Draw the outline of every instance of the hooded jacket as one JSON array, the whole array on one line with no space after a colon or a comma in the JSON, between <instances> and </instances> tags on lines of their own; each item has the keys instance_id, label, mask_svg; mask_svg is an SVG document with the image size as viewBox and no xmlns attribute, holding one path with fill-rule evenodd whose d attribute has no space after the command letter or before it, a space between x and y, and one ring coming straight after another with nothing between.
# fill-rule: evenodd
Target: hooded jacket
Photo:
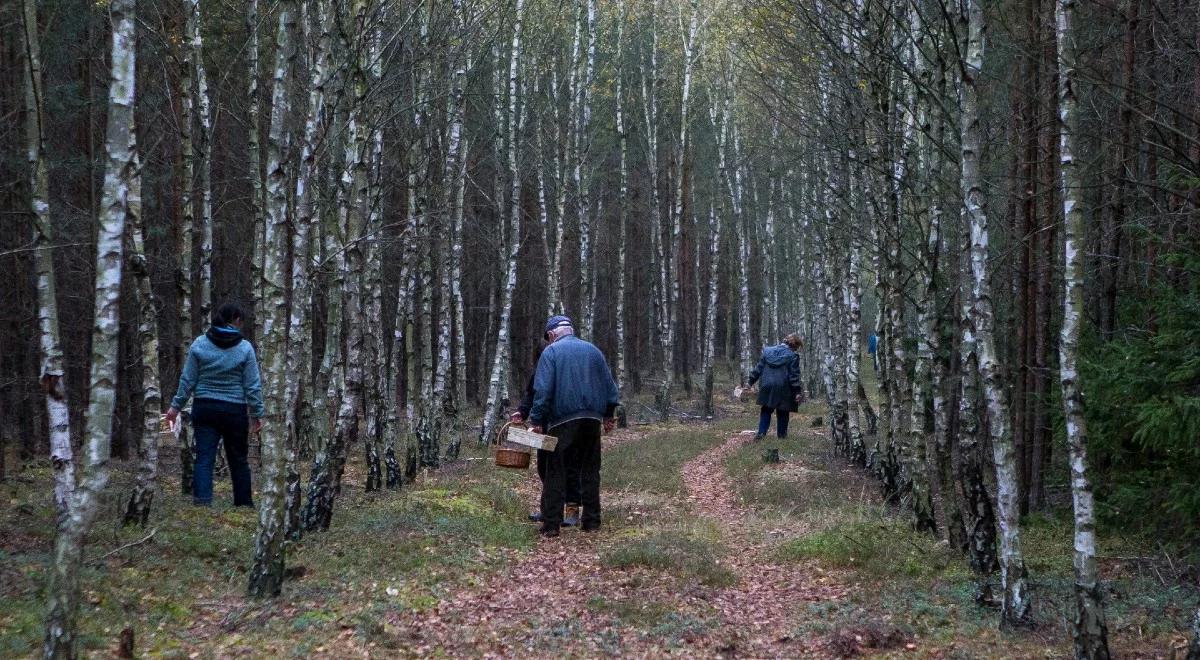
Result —
<instances>
[{"instance_id":1,"label":"hooded jacket","mask_svg":"<svg viewBox=\"0 0 1200 660\"><path fill-rule=\"evenodd\" d=\"M618 389L603 354L593 345L574 336L566 336L547 346L539 359L534 381L534 398L529 417L532 424L549 430L564 423L579 419L605 420L612 417L619 403Z\"/></svg>"},{"instance_id":2,"label":"hooded jacket","mask_svg":"<svg viewBox=\"0 0 1200 660\"><path fill-rule=\"evenodd\" d=\"M797 411L795 398L798 393L802 396L804 392L800 376L799 356L785 344L764 348L759 361L750 374L749 385L753 386L759 382L759 389L757 401L760 406L790 412Z\"/></svg>"},{"instance_id":3,"label":"hooded jacket","mask_svg":"<svg viewBox=\"0 0 1200 660\"><path fill-rule=\"evenodd\" d=\"M189 349L177 392L172 401L172 407L181 410L193 395L198 399L208 399L249 406L251 417L260 418L264 416L264 409L258 365L254 348L249 342L245 341L237 329L229 326L213 326L203 335L194 340Z\"/></svg>"}]
</instances>

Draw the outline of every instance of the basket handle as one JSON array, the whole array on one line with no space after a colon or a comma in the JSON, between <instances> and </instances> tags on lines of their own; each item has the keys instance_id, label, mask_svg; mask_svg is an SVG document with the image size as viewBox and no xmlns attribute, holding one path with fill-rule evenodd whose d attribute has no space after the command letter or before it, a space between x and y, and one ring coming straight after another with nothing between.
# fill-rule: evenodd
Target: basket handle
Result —
<instances>
[{"instance_id":1,"label":"basket handle","mask_svg":"<svg viewBox=\"0 0 1200 660\"><path fill-rule=\"evenodd\" d=\"M492 445L499 446L503 438L507 436L509 428L516 426L517 427L526 428L526 425L524 421L521 422L507 421L499 427L492 441Z\"/></svg>"}]
</instances>

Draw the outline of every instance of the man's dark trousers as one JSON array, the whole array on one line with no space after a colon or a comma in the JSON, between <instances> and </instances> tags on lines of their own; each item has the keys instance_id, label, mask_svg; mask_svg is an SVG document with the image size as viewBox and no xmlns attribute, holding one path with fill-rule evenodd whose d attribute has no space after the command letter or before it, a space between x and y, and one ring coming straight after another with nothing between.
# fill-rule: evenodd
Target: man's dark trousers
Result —
<instances>
[{"instance_id":1,"label":"man's dark trousers","mask_svg":"<svg viewBox=\"0 0 1200 660\"><path fill-rule=\"evenodd\" d=\"M564 498L570 494L568 479L573 467L577 466L579 471L578 482L571 476L570 481L580 484L579 502L583 508L581 523L582 529L597 529L600 525L600 482L601 454L600 441L602 430L601 421L589 419L581 419L564 423L550 430L550 434L559 439L555 452L539 451L538 461L546 466L541 502L544 529L557 529L562 521Z\"/></svg>"}]
</instances>

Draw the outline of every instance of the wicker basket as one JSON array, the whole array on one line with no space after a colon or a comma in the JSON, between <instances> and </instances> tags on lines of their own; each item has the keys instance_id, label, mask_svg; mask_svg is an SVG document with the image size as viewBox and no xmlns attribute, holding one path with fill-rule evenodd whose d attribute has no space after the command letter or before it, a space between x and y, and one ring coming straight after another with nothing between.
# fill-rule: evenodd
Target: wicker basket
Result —
<instances>
[{"instance_id":1,"label":"wicker basket","mask_svg":"<svg viewBox=\"0 0 1200 660\"><path fill-rule=\"evenodd\" d=\"M494 461L496 466L500 467L523 470L528 468L531 463L531 452L527 449L515 444L506 442L508 431L515 423L507 422L498 430L494 444Z\"/></svg>"}]
</instances>

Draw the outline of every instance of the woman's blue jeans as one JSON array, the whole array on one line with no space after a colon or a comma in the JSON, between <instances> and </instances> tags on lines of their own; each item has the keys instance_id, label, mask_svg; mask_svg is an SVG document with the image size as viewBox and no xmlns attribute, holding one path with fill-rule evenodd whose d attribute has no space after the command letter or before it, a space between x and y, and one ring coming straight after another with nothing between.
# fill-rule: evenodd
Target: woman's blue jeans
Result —
<instances>
[{"instance_id":1,"label":"woman's blue jeans","mask_svg":"<svg viewBox=\"0 0 1200 660\"><path fill-rule=\"evenodd\" d=\"M772 408L763 406L760 413L758 432L758 436L765 436L769 430L772 416L774 414L777 421L777 434L779 438L787 438L787 433L790 413L785 410Z\"/></svg>"},{"instance_id":2,"label":"woman's blue jeans","mask_svg":"<svg viewBox=\"0 0 1200 660\"><path fill-rule=\"evenodd\" d=\"M194 505L210 506L213 498L213 471L219 443L223 441L233 487L234 506L253 506L251 487L251 472L248 461L248 443L249 421L246 405L209 399L196 399L193 404L192 419L196 453L194 476Z\"/></svg>"}]
</instances>

